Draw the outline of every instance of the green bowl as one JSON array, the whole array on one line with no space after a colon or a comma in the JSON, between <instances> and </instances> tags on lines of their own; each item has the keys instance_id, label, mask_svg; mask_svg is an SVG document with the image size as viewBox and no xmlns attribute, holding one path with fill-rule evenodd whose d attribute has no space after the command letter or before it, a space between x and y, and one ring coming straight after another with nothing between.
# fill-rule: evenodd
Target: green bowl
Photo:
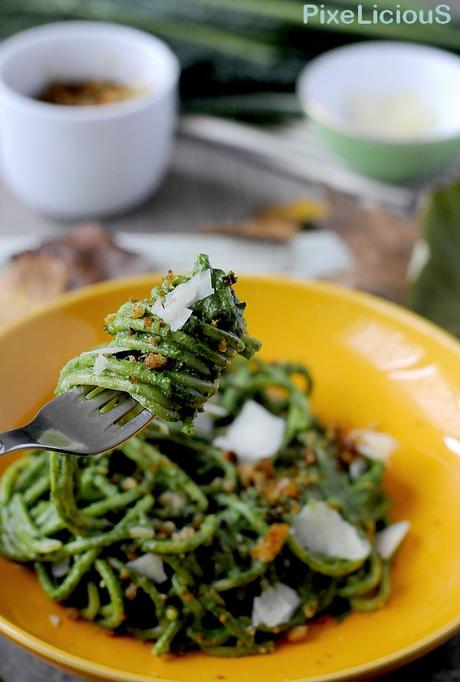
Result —
<instances>
[{"instance_id":1,"label":"green bowl","mask_svg":"<svg viewBox=\"0 0 460 682\"><path fill-rule=\"evenodd\" d=\"M298 93L304 109L317 135L354 170L368 177L394 183L404 183L434 175L460 158L460 58L438 49L403 43L378 41L352 45L330 51L310 63L299 76ZM415 93L418 102L425 101L433 114L434 128L422 134L393 137L361 129L347 117L346 100L351 93L365 94L366 98L389 96L396 91Z\"/></svg>"}]
</instances>

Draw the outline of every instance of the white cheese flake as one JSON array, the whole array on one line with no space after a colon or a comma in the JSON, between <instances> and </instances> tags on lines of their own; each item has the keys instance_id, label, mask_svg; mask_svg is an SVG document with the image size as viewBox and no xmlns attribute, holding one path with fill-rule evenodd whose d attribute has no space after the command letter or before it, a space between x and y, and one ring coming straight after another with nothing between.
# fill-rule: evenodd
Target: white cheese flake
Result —
<instances>
[{"instance_id":1,"label":"white cheese flake","mask_svg":"<svg viewBox=\"0 0 460 682\"><path fill-rule=\"evenodd\" d=\"M290 620L301 601L297 593L290 587L282 583L278 583L274 586L266 589L259 596L254 598L252 614L252 623L254 627L261 625L269 627L275 627Z\"/></svg>"},{"instance_id":2,"label":"white cheese flake","mask_svg":"<svg viewBox=\"0 0 460 682\"><path fill-rule=\"evenodd\" d=\"M169 324L172 331L176 331L182 328L192 314L191 306L214 293L211 276L211 270L208 269L193 276L189 280L178 285L162 299L157 299L151 309L153 313Z\"/></svg>"},{"instance_id":3,"label":"white cheese flake","mask_svg":"<svg viewBox=\"0 0 460 682\"><path fill-rule=\"evenodd\" d=\"M398 548L408 532L410 528L410 523L407 521L400 521L389 526L376 534L376 543L377 551L381 558L385 560L391 558Z\"/></svg>"},{"instance_id":4,"label":"white cheese flake","mask_svg":"<svg viewBox=\"0 0 460 682\"><path fill-rule=\"evenodd\" d=\"M51 569L52 576L56 578L60 578L66 576L69 571L70 565L70 557L66 557L61 560L52 564Z\"/></svg>"},{"instance_id":5,"label":"white cheese flake","mask_svg":"<svg viewBox=\"0 0 460 682\"><path fill-rule=\"evenodd\" d=\"M222 450L234 452L240 462L252 463L262 459L269 458L276 454L281 446L285 428L285 423L284 419L273 415L261 405L252 400L248 400L244 405L241 411L224 433L216 438L213 444Z\"/></svg>"},{"instance_id":6,"label":"white cheese flake","mask_svg":"<svg viewBox=\"0 0 460 682\"><path fill-rule=\"evenodd\" d=\"M198 273L185 282L175 287L172 291L168 293L165 300L165 304L177 304L183 307L188 307L209 296L214 292L211 277L211 269L206 270Z\"/></svg>"},{"instance_id":7,"label":"white cheese flake","mask_svg":"<svg viewBox=\"0 0 460 682\"><path fill-rule=\"evenodd\" d=\"M385 433L363 428L364 429L355 429L349 432L348 436L353 441L358 452L362 455L370 459L384 463L388 463L389 459L392 454L398 447L398 441L390 435Z\"/></svg>"},{"instance_id":8,"label":"white cheese flake","mask_svg":"<svg viewBox=\"0 0 460 682\"><path fill-rule=\"evenodd\" d=\"M169 325L172 331L176 331L182 328L192 314L192 310L188 308L183 308L176 304L172 304L167 306L162 304L158 299L152 307L152 312L162 319L165 322Z\"/></svg>"},{"instance_id":9,"label":"white cheese flake","mask_svg":"<svg viewBox=\"0 0 460 682\"><path fill-rule=\"evenodd\" d=\"M197 414L194 420L194 424L195 430L198 435L206 437L210 437L212 434L214 426L214 423L212 419L206 412L201 412Z\"/></svg>"},{"instance_id":10,"label":"white cheese flake","mask_svg":"<svg viewBox=\"0 0 460 682\"><path fill-rule=\"evenodd\" d=\"M96 358L94 362L94 373L96 377L99 377L107 368L109 364L108 359L101 353L99 353Z\"/></svg>"},{"instance_id":11,"label":"white cheese flake","mask_svg":"<svg viewBox=\"0 0 460 682\"><path fill-rule=\"evenodd\" d=\"M203 412L198 413L194 421L195 430L197 434L206 437L211 437L214 429L214 418L225 417L229 415L229 411L213 401L208 401L203 408Z\"/></svg>"},{"instance_id":12,"label":"white cheese flake","mask_svg":"<svg viewBox=\"0 0 460 682\"><path fill-rule=\"evenodd\" d=\"M216 403L209 400L204 406L204 411L210 415L218 417L225 417L229 415L229 411L227 409Z\"/></svg>"},{"instance_id":13,"label":"white cheese flake","mask_svg":"<svg viewBox=\"0 0 460 682\"><path fill-rule=\"evenodd\" d=\"M359 457L352 461L349 467L349 475L352 481L356 481L363 474L367 467L366 462L363 458Z\"/></svg>"},{"instance_id":14,"label":"white cheese flake","mask_svg":"<svg viewBox=\"0 0 460 682\"><path fill-rule=\"evenodd\" d=\"M353 561L365 559L369 555L371 548L369 542L360 536L356 527L345 520L339 513L322 502L312 502L304 507L295 517L292 526L293 533L296 539L302 547L316 554Z\"/></svg>"},{"instance_id":15,"label":"white cheese flake","mask_svg":"<svg viewBox=\"0 0 460 682\"><path fill-rule=\"evenodd\" d=\"M55 614L50 614L49 616L49 620L53 626L53 627L57 627L60 625L61 621L61 617Z\"/></svg>"},{"instance_id":16,"label":"white cheese flake","mask_svg":"<svg viewBox=\"0 0 460 682\"><path fill-rule=\"evenodd\" d=\"M162 583L168 578L164 570L164 565L162 559L158 556L151 553L147 553L134 560L127 563L127 567L157 583Z\"/></svg>"},{"instance_id":17,"label":"white cheese flake","mask_svg":"<svg viewBox=\"0 0 460 682\"><path fill-rule=\"evenodd\" d=\"M124 347L107 346L103 347L95 348L91 350L81 353L81 356L92 355L97 354L110 355L123 352L126 352L133 349L131 349Z\"/></svg>"}]
</instances>

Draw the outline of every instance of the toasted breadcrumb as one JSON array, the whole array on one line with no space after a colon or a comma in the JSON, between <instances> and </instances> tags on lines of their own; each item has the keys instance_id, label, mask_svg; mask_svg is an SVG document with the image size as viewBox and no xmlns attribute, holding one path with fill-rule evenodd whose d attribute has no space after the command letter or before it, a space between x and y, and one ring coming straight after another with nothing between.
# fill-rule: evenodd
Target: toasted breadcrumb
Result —
<instances>
[{"instance_id":1,"label":"toasted breadcrumb","mask_svg":"<svg viewBox=\"0 0 460 682\"><path fill-rule=\"evenodd\" d=\"M291 643L298 643L304 641L308 633L308 625L300 625L293 628L288 632L287 636L287 640Z\"/></svg>"},{"instance_id":2,"label":"toasted breadcrumb","mask_svg":"<svg viewBox=\"0 0 460 682\"><path fill-rule=\"evenodd\" d=\"M151 370L158 369L164 367L167 363L167 358L159 354L155 353L149 353L145 359L144 364L146 368Z\"/></svg>"},{"instance_id":3,"label":"toasted breadcrumb","mask_svg":"<svg viewBox=\"0 0 460 682\"><path fill-rule=\"evenodd\" d=\"M252 550L253 557L265 563L271 562L277 555L279 553L285 542L289 531L289 525L282 523L271 525L264 537L258 542Z\"/></svg>"},{"instance_id":4,"label":"toasted breadcrumb","mask_svg":"<svg viewBox=\"0 0 460 682\"><path fill-rule=\"evenodd\" d=\"M133 319L138 319L143 317L145 313L145 308L142 304L138 303L136 303L133 307L132 313L131 316Z\"/></svg>"}]
</instances>

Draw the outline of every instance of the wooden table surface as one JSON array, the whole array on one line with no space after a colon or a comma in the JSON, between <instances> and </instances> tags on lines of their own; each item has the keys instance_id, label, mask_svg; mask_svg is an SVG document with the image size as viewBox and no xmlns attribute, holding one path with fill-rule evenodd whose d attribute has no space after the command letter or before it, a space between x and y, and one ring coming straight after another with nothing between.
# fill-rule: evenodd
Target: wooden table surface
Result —
<instances>
[{"instance_id":1,"label":"wooden table surface","mask_svg":"<svg viewBox=\"0 0 460 682\"><path fill-rule=\"evenodd\" d=\"M295 200L307 194L318 197L326 194L334 210L327 225L338 232L350 246L355 256L356 267L345 279L345 283L363 288L399 301L404 301L405 271L418 230L417 221L393 217L381 211L366 211L348 198L288 179L267 170L252 167L236 156L199 146L191 142L181 142L176 148L170 173L160 191L150 202L129 214L107 220L105 224L112 230L129 230L140 232L169 231L173 232L196 231L205 223L244 219L255 214L261 207ZM420 682L460 682L460 637L457 637L419 661L383 679L387 682L401 682L414 679ZM70 682L77 679L53 668L4 639L0 638L0 678L6 682ZM60 233L68 229L65 225L35 215L19 204L0 185L0 236L10 234L32 234L43 236Z\"/></svg>"}]
</instances>

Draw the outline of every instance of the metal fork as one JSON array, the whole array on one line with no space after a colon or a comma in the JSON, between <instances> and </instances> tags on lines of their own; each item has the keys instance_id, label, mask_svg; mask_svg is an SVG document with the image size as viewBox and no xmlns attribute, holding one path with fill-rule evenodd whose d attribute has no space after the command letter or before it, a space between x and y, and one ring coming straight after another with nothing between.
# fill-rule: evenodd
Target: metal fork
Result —
<instances>
[{"instance_id":1,"label":"metal fork","mask_svg":"<svg viewBox=\"0 0 460 682\"><path fill-rule=\"evenodd\" d=\"M61 452L74 455L96 455L119 446L144 428L154 417L146 408L135 414L134 408L140 408L139 403L127 394L106 389L102 390L87 386L72 389L58 396L42 407L32 422L23 427L0 434L0 456L22 449L41 449Z\"/></svg>"}]
</instances>

